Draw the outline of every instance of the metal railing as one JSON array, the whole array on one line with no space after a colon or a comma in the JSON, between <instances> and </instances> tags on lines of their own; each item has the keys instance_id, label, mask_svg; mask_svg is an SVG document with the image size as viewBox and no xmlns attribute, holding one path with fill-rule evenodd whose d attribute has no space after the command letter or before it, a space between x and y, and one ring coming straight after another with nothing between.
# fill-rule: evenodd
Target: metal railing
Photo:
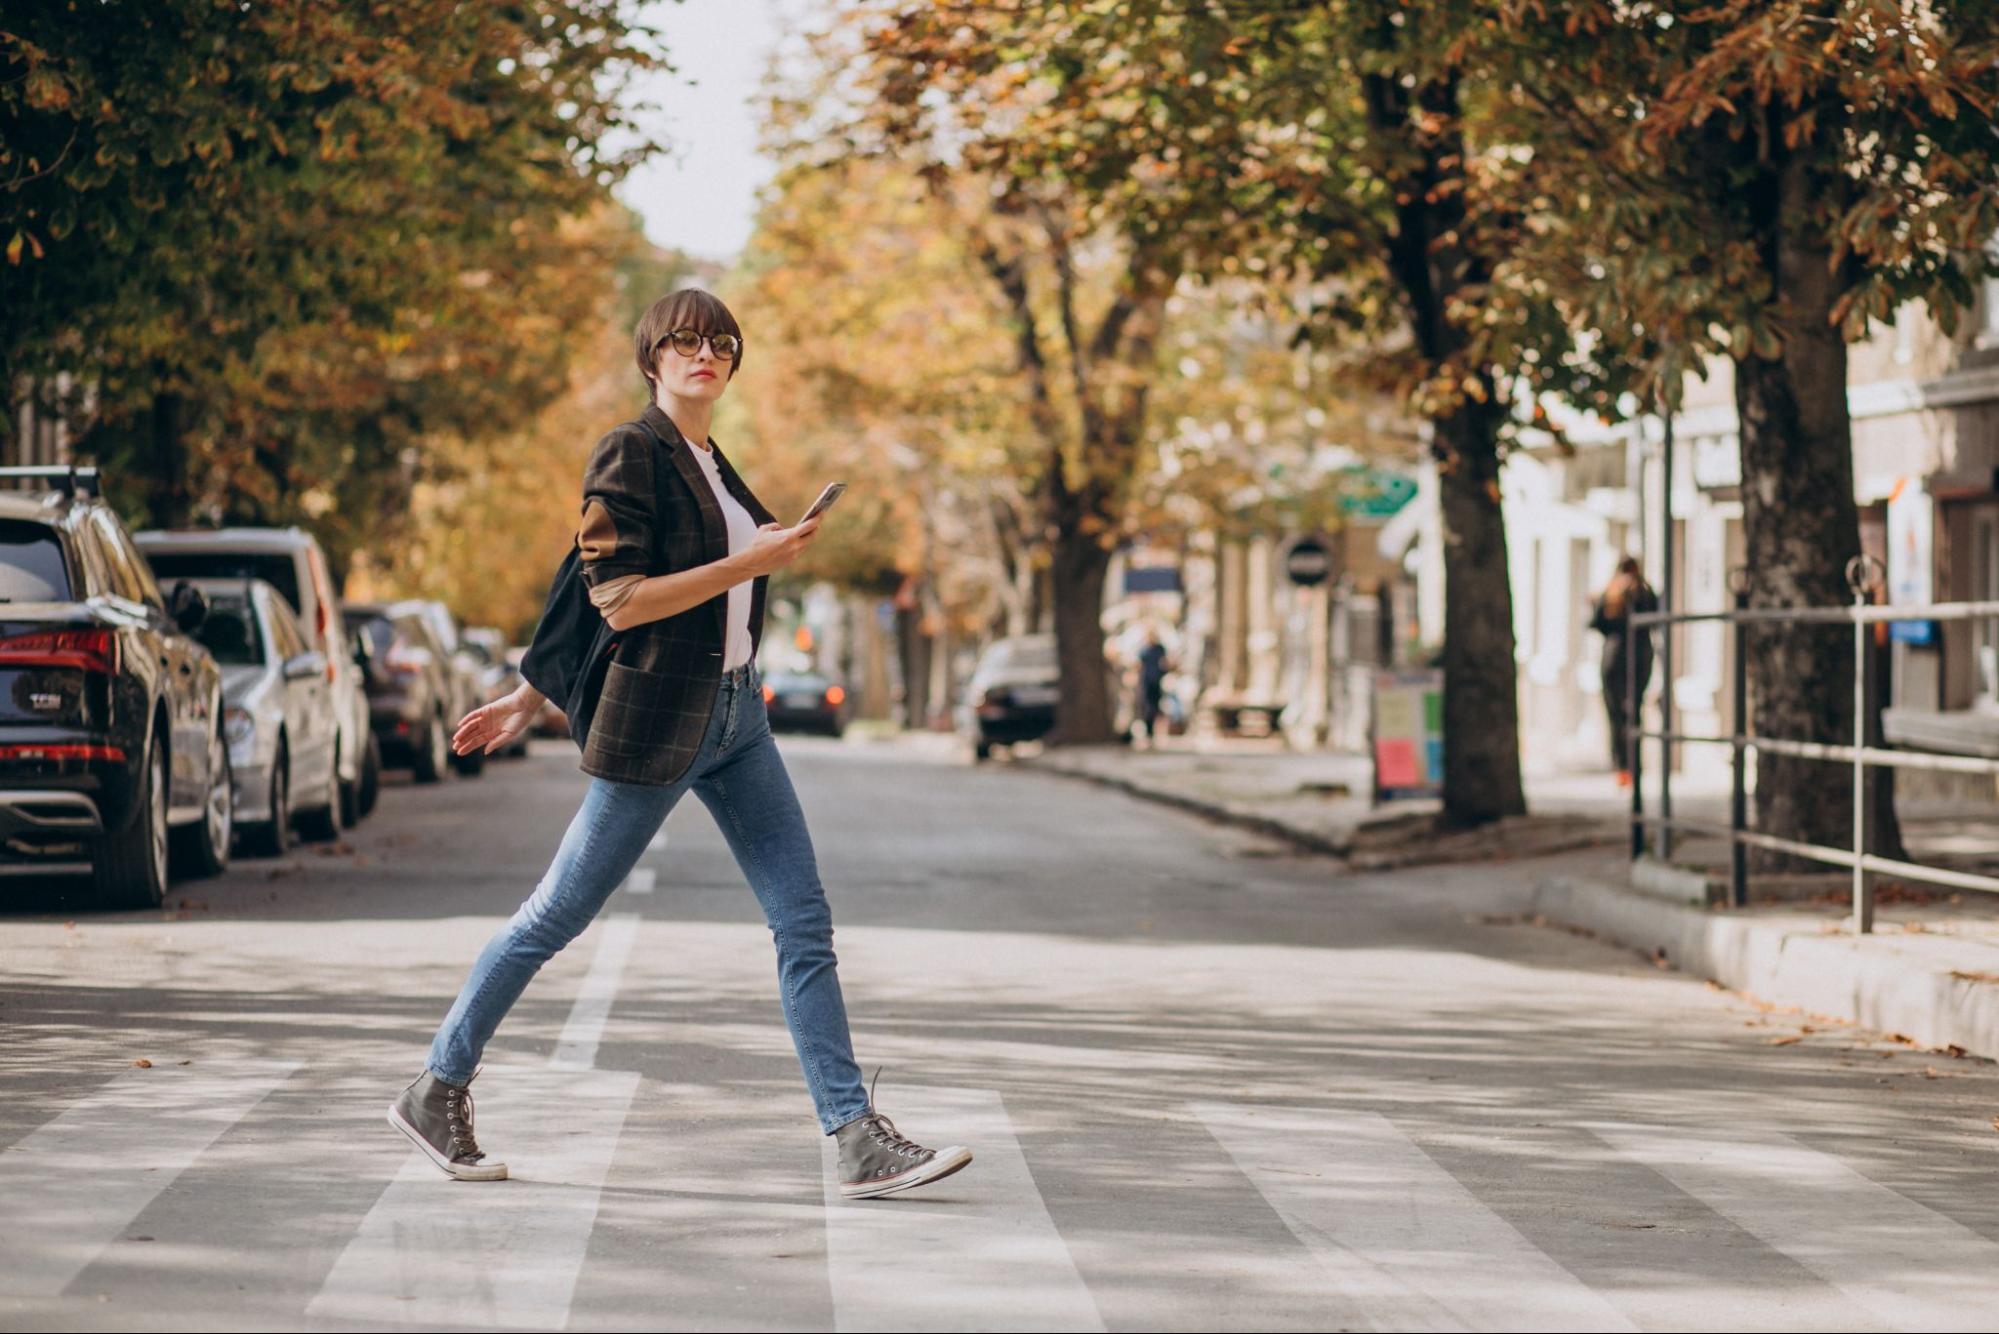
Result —
<instances>
[{"instance_id":1,"label":"metal railing","mask_svg":"<svg viewBox=\"0 0 1999 1334\"><path fill-rule=\"evenodd\" d=\"M1644 730L1635 651L1626 652L1627 752L1631 779L1631 853L1634 861L1645 854L1647 830L1657 831L1657 855L1669 860L1674 832L1729 840L1731 854L1729 901L1735 908L1747 905L1747 850L1756 846L1852 871L1852 929L1859 934L1873 931L1875 874L1883 873L1954 888L1999 893L1999 878L1880 856L1873 851L1874 832L1870 824L1870 767L1999 775L1999 760L1973 756L1890 749L1869 735L1873 657L1869 642L1871 626L1896 621L1959 621L1999 617L1999 601L1890 606L1872 605L1867 599L1879 576L1881 563L1863 555L1847 563L1846 578L1855 600L1850 608L1750 608L1739 578L1733 591L1733 611L1633 613L1628 620L1634 631L1689 623L1722 622L1732 627L1733 735L1724 737ZM1854 729L1851 744L1757 736L1748 732L1747 633L1751 626L1849 625L1854 629ZM1851 765L1853 838L1850 850L1780 837L1748 828L1746 760L1749 751ZM1732 756L1729 824L1722 826L1671 814L1672 745L1729 746ZM1645 741L1657 741L1662 749L1659 814L1647 814L1644 801L1642 759Z\"/></svg>"}]
</instances>

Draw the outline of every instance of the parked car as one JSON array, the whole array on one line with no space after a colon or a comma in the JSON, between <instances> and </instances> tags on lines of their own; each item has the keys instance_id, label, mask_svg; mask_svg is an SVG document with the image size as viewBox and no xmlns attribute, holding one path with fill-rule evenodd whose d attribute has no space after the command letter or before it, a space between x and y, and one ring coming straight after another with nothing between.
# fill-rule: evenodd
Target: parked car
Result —
<instances>
[{"instance_id":1,"label":"parked car","mask_svg":"<svg viewBox=\"0 0 1999 1334\"><path fill-rule=\"evenodd\" d=\"M965 704L960 714L960 727L973 743L976 759L988 759L993 747L1040 739L1054 727L1058 697L1059 666L1053 634L1034 634L997 639L981 656L967 687Z\"/></svg>"},{"instance_id":2,"label":"parked car","mask_svg":"<svg viewBox=\"0 0 1999 1334\"><path fill-rule=\"evenodd\" d=\"M791 730L816 731L838 738L844 730L847 693L842 686L821 674L807 672L775 671L766 676L763 692L770 724L774 731Z\"/></svg>"},{"instance_id":3,"label":"parked car","mask_svg":"<svg viewBox=\"0 0 1999 1334\"><path fill-rule=\"evenodd\" d=\"M284 528L241 527L206 530L145 530L135 537L159 578L264 579L281 593L296 614L307 646L325 656L324 673L336 711L335 766L339 776L342 824L352 826L371 811L382 757L371 739L365 686L347 647L340 615L341 606L323 549L310 532L296 526Z\"/></svg>"},{"instance_id":4,"label":"parked car","mask_svg":"<svg viewBox=\"0 0 1999 1334\"><path fill-rule=\"evenodd\" d=\"M450 739L459 715L452 714L458 689L449 672L447 657L423 616L409 602L385 605L351 604L345 608L345 622L352 628L356 658L362 663L372 729L386 767L409 767L418 783L437 783L450 769Z\"/></svg>"},{"instance_id":5,"label":"parked car","mask_svg":"<svg viewBox=\"0 0 1999 1334\"><path fill-rule=\"evenodd\" d=\"M227 867L235 817L225 732L221 673L211 654L192 637L207 613L202 592L183 581L165 595L123 524L101 498L96 468L0 468L0 476L47 484L48 491L0 493L0 846L11 861L89 860L95 893L108 904L137 907L160 905L173 873L214 875Z\"/></svg>"},{"instance_id":6,"label":"parked car","mask_svg":"<svg viewBox=\"0 0 1999 1334\"><path fill-rule=\"evenodd\" d=\"M569 731L566 713L553 701L544 699L529 729L531 735L568 738ZM507 649L507 660L517 673L527 650L527 646L514 646Z\"/></svg>"},{"instance_id":7,"label":"parked car","mask_svg":"<svg viewBox=\"0 0 1999 1334\"><path fill-rule=\"evenodd\" d=\"M442 659L451 687L449 714L453 730L464 715L486 702L480 676L485 664L479 655L467 647L458 620L445 603L432 599L415 599L404 604L423 618L442 652ZM447 749L451 764L464 776L475 776L482 771L486 756L481 750L462 756L450 753Z\"/></svg>"},{"instance_id":8,"label":"parked car","mask_svg":"<svg viewBox=\"0 0 1999 1334\"><path fill-rule=\"evenodd\" d=\"M339 720L322 653L306 645L304 633L283 594L265 580L204 579L192 581L205 595L210 609L198 635L222 668L226 731L235 783L236 823L245 847L259 854L277 856L289 851L294 821L307 840L335 840L344 828L335 757Z\"/></svg>"},{"instance_id":9,"label":"parked car","mask_svg":"<svg viewBox=\"0 0 1999 1334\"><path fill-rule=\"evenodd\" d=\"M510 694L522 681L517 658L510 658L504 635L493 627L472 627L464 630L463 647L484 663L479 676L481 704L493 702ZM525 732L507 747L492 754L499 757L524 757L528 751L528 734Z\"/></svg>"}]
</instances>

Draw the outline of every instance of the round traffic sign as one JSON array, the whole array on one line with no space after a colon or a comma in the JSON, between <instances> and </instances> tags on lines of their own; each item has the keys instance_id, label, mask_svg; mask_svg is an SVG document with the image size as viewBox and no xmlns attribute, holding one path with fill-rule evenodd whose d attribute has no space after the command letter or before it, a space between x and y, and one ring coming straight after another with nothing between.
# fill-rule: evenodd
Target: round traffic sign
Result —
<instances>
[{"instance_id":1,"label":"round traffic sign","mask_svg":"<svg viewBox=\"0 0 1999 1334\"><path fill-rule=\"evenodd\" d=\"M1327 546L1317 538L1307 536L1299 539L1288 550L1285 557L1285 566L1288 577L1296 586L1309 587L1323 583L1330 573L1332 564L1331 554Z\"/></svg>"}]
</instances>

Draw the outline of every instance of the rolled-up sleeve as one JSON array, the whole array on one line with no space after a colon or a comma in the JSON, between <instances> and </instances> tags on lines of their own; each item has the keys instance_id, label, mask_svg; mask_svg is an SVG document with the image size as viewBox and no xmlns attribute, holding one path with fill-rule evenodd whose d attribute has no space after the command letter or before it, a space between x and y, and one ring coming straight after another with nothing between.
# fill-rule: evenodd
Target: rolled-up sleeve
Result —
<instances>
[{"instance_id":1,"label":"rolled-up sleeve","mask_svg":"<svg viewBox=\"0 0 1999 1334\"><path fill-rule=\"evenodd\" d=\"M577 535L582 579L592 591L615 579L651 574L656 541L655 447L649 439L616 430L598 442L585 469L582 513Z\"/></svg>"}]
</instances>

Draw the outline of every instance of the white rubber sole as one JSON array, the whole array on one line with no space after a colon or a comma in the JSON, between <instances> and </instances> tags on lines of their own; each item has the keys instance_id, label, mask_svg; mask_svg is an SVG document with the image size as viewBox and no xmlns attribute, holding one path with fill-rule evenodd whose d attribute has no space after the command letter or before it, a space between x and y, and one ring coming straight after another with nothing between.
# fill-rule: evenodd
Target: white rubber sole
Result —
<instances>
[{"instance_id":1,"label":"white rubber sole","mask_svg":"<svg viewBox=\"0 0 1999 1334\"><path fill-rule=\"evenodd\" d=\"M413 1143L436 1166L448 1176L458 1180L473 1181L493 1181L506 1179L509 1171L504 1163L484 1163L474 1166L455 1164L432 1145L403 1118L395 1105L391 1104L387 1112L387 1121Z\"/></svg>"},{"instance_id":2,"label":"white rubber sole","mask_svg":"<svg viewBox=\"0 0 1999 1334\"><path fill-rule=\"evenodd\" d=\"M952 1146L941 1150L927 1163L893 1177L858 1183L842 1183L840 1188L843 1197L852 1199L875 1198L913 1189L936 1182L961 1170L972 1162L972 1152L963 1146Z\"/></svg>"}]
</instances>

